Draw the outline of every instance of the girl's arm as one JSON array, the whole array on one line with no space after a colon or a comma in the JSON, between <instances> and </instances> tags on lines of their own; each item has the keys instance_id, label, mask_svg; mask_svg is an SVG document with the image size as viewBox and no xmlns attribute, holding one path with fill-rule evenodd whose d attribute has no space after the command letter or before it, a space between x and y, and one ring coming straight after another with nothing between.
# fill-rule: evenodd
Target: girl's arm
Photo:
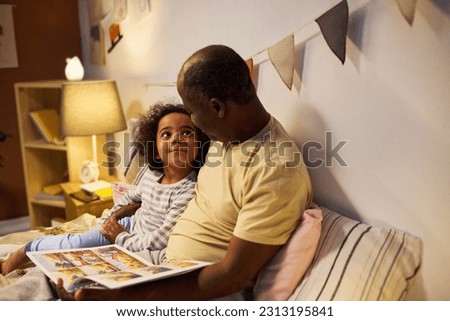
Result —
<instances>
[{"instance_id":1,"label":"girl's arm","mask_svg":"<svg viewBox=\"0 0 450 321\"><path fill-rule=\"evenodd\" d=\"M128 216L132 216L140 207L141 206L141 202L136 202L128 204L122 206L115 211L110 217L110 218L114 218L117 221L124 217Z\"/></svg>"},{"instance_id":2,"label":"girl's arm","mask_svg":"<svg viewBox=\"0 0 450 321\"><path fill-rule=\"evenodd\" d=\"M128 231L118 222L121 218L134 215L136 211L141 207L141 203L131 203L133 204L128 204L121 207L115 212L108 217L100 227L99 232L105 237L112 243L114 243L118 235L124 232Z\"/></svg>"},{"instance_id":3,"label":"girl's arm","mask_svg":"<svg viewBox=\"0 0 450 321\"><path fill-rule=\"evenodd\" d=\"M160 250L166 247L170 235L175 225L177 219L184 211L188 203L195 194L194 183L185 185L173 198L174 200L170 205L166 213L164 221L158 228L145 234L139 233L122 233L115 239L115 243L124 247L131 251L140 251L145 249L156 250Z\"/></svg>"}]
</instances>

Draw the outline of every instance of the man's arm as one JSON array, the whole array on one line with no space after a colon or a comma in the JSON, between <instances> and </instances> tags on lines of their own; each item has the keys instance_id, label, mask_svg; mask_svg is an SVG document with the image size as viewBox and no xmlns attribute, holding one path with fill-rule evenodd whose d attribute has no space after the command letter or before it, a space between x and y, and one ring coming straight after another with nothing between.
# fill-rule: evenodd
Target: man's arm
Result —
<instances>
[{"instance_id":1,"label":"man's arm","mask_svg":"<svg viewBox=\"0 0 450 321\"><path fill-rule=\"evenodd\" d=\"M80 300L207 300L232 294L242 290L252 282L257 276L262 267L274 256L281 246L263 245L245 241L233 236L230 242L226 256L223 261L189 273L155 282L146 283L115 290L106 290L84 289L78 290L75 294L75 299Z\"/></svg>"}]
</instances>

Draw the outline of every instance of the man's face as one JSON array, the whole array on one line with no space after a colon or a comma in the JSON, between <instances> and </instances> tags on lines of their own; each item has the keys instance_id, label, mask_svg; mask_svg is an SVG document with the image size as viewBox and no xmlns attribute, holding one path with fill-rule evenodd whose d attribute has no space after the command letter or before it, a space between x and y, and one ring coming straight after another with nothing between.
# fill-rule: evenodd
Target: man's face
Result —
<instances>
[{"instance_id":1,"label":"man's face","mask_svg":"<svg viewBox=\"0 0 450 321\"><path fill-rule=\"evenodd\" d=\"M184 106L186 110L190 115L192 122L206 134L212 140L222 141L223 142L228 140L225 128L223 119L219 117L218 113L213 107L208 104L204 104L195 102L192 102L185 98L183 90L179 90L179 93L183 101Z\"/></svg>"},{"instance_id":2,"label":"man's face","mask_svg":"<svg viewBox=\"0 0 450 321\"><path fill-rule=\"evenodd\" d=\"M215 115L211 115L211 113L208 113L208 108L185 102L184 105L186 109L190 115L192 122L199 128L207 135L208 135L211 140L218 140L219 134L218 136L217 128L215 128L213 124Z\"/></svg>"}]
</instances>

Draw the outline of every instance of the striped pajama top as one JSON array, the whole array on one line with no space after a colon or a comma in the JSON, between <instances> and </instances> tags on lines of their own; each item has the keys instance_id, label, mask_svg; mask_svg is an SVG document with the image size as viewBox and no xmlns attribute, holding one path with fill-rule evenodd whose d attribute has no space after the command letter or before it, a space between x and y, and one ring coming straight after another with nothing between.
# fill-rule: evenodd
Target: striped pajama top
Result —
<instances>
[{"instance_id":1,"label":"striped pajama top","mask_svg":"<svg viewBox=\"0 0 450 321\"><path fill-rule=\"evenodd\" d=\"M163 174L155 171L147 170L139 182L135 189L130 189L114 207L109 212L106 217L113 213L122 206L132 203L141 202L141 206L131 218L131 226L130 231L125 231L119 234L116 238L115 243L133 252L139 251L147 249L152 250L160 250L166 247L171 232L175 225L177 219L183 212L188 203L195 194L195 185L197 177L197 173L193 171L180 181L173 184L160 184L159 181Z\"/></svg>"}]
</instances>

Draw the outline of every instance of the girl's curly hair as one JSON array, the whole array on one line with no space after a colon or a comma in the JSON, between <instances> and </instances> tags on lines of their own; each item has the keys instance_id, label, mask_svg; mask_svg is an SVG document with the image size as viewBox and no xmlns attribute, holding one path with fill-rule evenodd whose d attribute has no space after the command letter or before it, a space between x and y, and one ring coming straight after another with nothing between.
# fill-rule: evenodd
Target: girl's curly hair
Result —
<instances>
[{"instance_id":1,"label":"girl's curly hair","mask_svg":"<svg viewBox=\"0 0 450 321\"><path fill-rule=\"evenodd\" d=\"M140 155L144 157L145 161L152 170L157 170L162 171L164 166L158 155L156 142L158 125L160 120L165 116L172 113L180 113L190 116L182 104L157 103L144 114L140 116L140 120L134 135L134 144L138 150ZM205 159L209 148L210 141L209 137L198 128L194 126L197 132L197 137L199 140L200 149L193 166L197 171L205 163Z\"/></svg>"}]
</instances>

